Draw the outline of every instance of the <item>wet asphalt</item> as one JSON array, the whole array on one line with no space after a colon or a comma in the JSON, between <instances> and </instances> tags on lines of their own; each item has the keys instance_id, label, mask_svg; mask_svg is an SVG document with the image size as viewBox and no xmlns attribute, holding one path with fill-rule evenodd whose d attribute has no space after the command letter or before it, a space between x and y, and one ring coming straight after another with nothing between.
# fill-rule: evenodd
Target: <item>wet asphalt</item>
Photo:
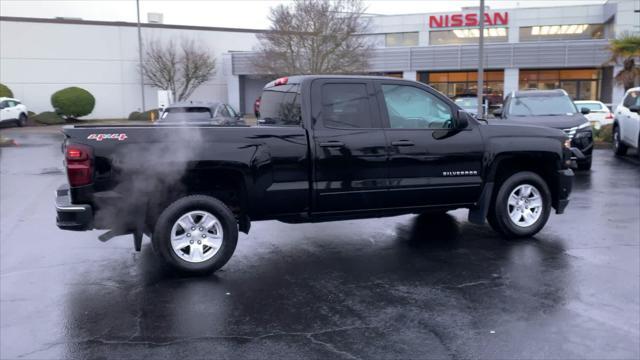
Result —
<instances>
[{"instance_id":1,"label":"wet asphalt","mask_svg":"<svg viewBox=\"0 0 640 360\"><path fill-rule=\"evenodd\" d=\"M506 243L486 226L470 225L463 210L432 218L411 216L317 224L290 225L277 222L254 222L250 235L241 235L235 255L222 271L207 277L192 278L178 276L165 269L155 257L147 238L140 253L134 252L131 237L120 237L103 244L96 239L100 232L67 232L56 229L53 203L54 189L65 181L61 163L60 137L53 128L5 129L1 133L15 138L20 146L0 149L0 357L6 359L167 358L247 358L376 359L407 358L636 359L640 357L640 163L635 157L615 158L610 150L596 150L592 173L577 173L570 205L564 215L552 215L545 229L533 239Z\"/></svg>"}]
</instances>

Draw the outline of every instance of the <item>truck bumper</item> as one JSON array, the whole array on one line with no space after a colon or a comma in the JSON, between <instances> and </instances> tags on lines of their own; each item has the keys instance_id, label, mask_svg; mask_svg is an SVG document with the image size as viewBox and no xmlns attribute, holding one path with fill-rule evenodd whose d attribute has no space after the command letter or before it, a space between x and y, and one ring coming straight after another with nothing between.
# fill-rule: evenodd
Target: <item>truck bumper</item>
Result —
<instances>
[{"instance_id":1,"label":"truck bumper","mask_svg":"<svg viewBox=\"0 0 640 360\"><path fill-rule=\"evenodd\" d=\"M572 190L573 180L574 174L571 169L567 169L558 171L557 176L557 184L556 193L557 195L553 204L552 204L555 209L557 214L562 214L569 202L569 196Z\"/></svg>"},{"instance_id":2,"label":"truck bumper","mask_svg":"<svg viewBox=\"0 0 640 360\"><path fill-rule=\"evenodd\" d=\"M56 224L60 229L67 230L80 231L91 230L93 227L93 210L91 206L86 204L72 204L71 201L68 185L61 185L56 192L55 206L57 214L56 220Z\"/></svg>"}]
</instances>

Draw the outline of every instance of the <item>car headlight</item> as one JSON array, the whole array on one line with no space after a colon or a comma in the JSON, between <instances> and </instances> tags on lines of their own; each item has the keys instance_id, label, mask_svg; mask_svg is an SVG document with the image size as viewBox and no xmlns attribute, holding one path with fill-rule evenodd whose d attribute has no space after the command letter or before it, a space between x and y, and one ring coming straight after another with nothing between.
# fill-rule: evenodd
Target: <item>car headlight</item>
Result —
<instances>
[{"instance_id":1,"label":"car headlight","mask_svg":"<svg viewBox=\"0 0 640 360\"><path fill-rule=\"evenodd\" d=\"M577 127L577 130L586 129L584 128L589 128L591 127L591 123L590 122L586 122L582 124Z\"/></svg>"},{"instance_id":2,"label":"car headlight","mask_svg":"<svg viewBox=\"0 0 640 360\"><path fill-rule=\"evenodd\" d=\"M564 148L569 149L571 149L571 139L566 139L564 142Z\"/></svg>"}]
</instances>

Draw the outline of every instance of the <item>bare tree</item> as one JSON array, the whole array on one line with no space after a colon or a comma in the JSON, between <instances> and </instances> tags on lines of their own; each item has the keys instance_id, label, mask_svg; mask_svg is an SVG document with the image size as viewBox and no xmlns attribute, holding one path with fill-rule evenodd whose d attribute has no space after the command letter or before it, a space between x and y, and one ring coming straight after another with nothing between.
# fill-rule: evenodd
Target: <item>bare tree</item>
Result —
<instances>
[{"instance_id":1,"label":"bare tree","mask_svg":"<svg viewBox=\"0 0 640 360\"><path fill-rule=\"evenodd\" d=\"M204 46L192 40L183 38L178 46L174 40L164 43L157 40L148 41L144 46L145 56L142 66L142 74L148 83L159 88L171 91L177 101L184 101L200 86L211 78L215 72L215 59Z\"/></svg>"},{"instance_id":2,"label":"bare tree","mask_svg":"<svg viewBox=\"0 0 640 360\"><path fill-rule=\"evenodd\" d=\"M365 10L361 0L295 0L291 6L279 5L271 9L269 18L271 22L270 31L259 35L260 43L258 56L254 60L254 66L263 73L278 75L287 74L316 74L361 72L365 70L372 46L366 37L360 34L365 33L368 25L363 15Z\"/></svg>"}]
</instances>

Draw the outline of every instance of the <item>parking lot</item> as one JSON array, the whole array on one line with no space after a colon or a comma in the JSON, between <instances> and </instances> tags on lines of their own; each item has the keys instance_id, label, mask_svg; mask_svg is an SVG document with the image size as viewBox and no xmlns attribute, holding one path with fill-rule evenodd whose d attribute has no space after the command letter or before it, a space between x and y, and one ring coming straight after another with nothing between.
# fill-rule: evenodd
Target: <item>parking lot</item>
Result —
<instances>
[{"instance_id":1,"label":"parking lot","mask_svg":"<svg viewBox=\"0 0 640 360\"><path fill-rule=\"evenodd\" d=\"M65 180L60 149L61 136L54 127L3 129L2 133L15 139L19 146L0 149L0 327L1 358L41 359L56 358L315 358L319 359L416 358L634 359L640 357L640 162L635 155L616 159L610 150L595 150L592 172L577 173L571 201L565 215L552 215L546 227L533 239L517 242L504 242L489 227L468 224L465 210L434 218L410 216L316 224L290 225L272 221L254 223L249 235L241 235L234 258L216 275L196 278L180 277L161 267L146 238L141 253L135 253L130 235L102 243L96 239L100 232L65 232L55 228L54 191Z\"/></svg>"}]
</instances>

